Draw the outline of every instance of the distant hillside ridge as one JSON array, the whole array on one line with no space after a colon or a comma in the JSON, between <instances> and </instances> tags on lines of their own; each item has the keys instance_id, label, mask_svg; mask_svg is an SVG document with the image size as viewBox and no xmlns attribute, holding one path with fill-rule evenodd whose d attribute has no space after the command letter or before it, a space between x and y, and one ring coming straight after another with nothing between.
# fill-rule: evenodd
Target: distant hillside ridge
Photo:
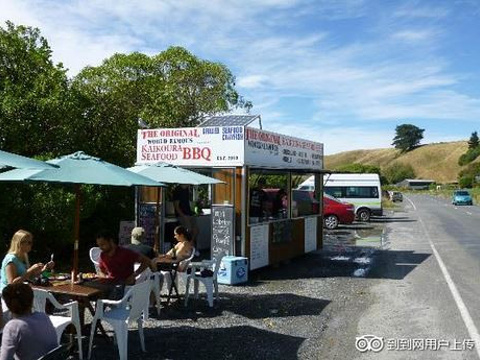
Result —
<instances>
[{"instance_id":1,"label":"distant hillside ridge","mask_svg":"<svg viewBox=\"0 0 480 360\"><path fill-rule=\"evenodd\" d=\"M375 149L367 150L353 150L325 156L325 169L332 170L340 166L355 163L378 166L383 170L393 164L398 163L410 164L413 168L418 179L430 179L435 181L440 184L456 182L458 174L465 166L458 165L458 158L468 150L468 141L455 141L457 142L434 143L421 146L409 152L403 154L398 150L394 148Z\"/></svg>"}]
</instances>

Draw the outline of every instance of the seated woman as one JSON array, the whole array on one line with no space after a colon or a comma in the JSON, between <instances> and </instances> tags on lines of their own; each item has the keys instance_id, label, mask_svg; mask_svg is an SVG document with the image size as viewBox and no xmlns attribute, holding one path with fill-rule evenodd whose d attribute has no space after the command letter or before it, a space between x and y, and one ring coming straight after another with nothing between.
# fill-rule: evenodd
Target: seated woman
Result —
<instances>
[{"instance_id":1,"label":"seated woman","mask_svg":"<svg viewBox=\"0 0 480 360\"><path fill-rule=\"evenodd\" d=\"M28 360L34 360L39 358L58 346L56 332L47 314L39 312L32 312L34 294L30 286L23 283L15 283L6 286L2 292L2 297L13 316L12 320L8 321L4 326L0 351L0 360L11 360L15 359Z\"/></svg>"},{"instance_id":2,"label":"seated woman","mask_svg":"<svg viewBox=\"0 0 480 360\"><path fill-rule=\"evenodd\" d=\"M177 226L174 230L174 236L177 243L174 247L165 254L161 254L152 260L152 268L156 269L160 264L160 268L162 263L166 264L177 263L189 258L194 250L192 242L192 237L189 231L185 227L181 226ZM166 271L162 271L162 275L166 278L167 284L167 288L170 289L171 282L170 273ZM186 270L186 266L184 266L180 263L177 270L182 272Z\"/></svg>"},{"instance_id":3,"label":"seated woman","mask_svg":"<svg viewBox=\"0 0 480 360\"><path fill-rule=\"evenodd\" d=\"M30 266L28 254L32 249L33 241L33 235L29 232L25 230L19 230L12 236L10 247L2 262L1 271L0 292L9 284L32 280L46 270L52 269L55 264L51 261L46 264L41 263L37 263Z\"/></svg>"},{"instance_id":4,"label":"seated woman","mask_svg":"<svg viewBox=\"0 0 480 360\"><path fill-rule=\"evenodd\" d=\"M0 292L9 284L21 283L25 281L32 280L46 270L54 268L54 262L50 260L47 264L39 263L30 266L28 254L32 249L33 241L33 235L29 232L25 230L19 230L12 236L10 247L2 262L0 273ZM5 304L3 301L4 318L8 319L8 315Z\"/></svg>"},{"instance_id":5,"label":"seated woman","mask_svg":"<svg viewBox=\"0 0 480 360\"><path fill-rule=\"evenodd\" d=\"M174 230L174 236L177 243L174 247L165 254L161 254L152 260L155 264L165 262L163 263L167 263L178 262L184 260L190 257L194 248L192 242L192 237L189 231L185 227L181 226L177 226Z\"/></svg>"}]
</instances>

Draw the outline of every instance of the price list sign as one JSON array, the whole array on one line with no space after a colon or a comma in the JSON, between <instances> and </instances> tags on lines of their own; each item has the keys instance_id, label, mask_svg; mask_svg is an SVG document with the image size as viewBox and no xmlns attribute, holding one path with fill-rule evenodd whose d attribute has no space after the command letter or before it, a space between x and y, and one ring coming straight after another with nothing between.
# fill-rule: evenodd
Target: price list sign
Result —
<instances>
[{"instance_id":1,"label":"price list sign","mask_svg":"<svg viewBox=\"0 0 480 360\"><path fill-rule=\"evenodd\" d=\"M212 207L212 234L211 253L212 257L216 256L217 254L222 253L225 255L233 255L234 235L234 210L232 205L214 205Z\"/></svg>"}]
</instances>

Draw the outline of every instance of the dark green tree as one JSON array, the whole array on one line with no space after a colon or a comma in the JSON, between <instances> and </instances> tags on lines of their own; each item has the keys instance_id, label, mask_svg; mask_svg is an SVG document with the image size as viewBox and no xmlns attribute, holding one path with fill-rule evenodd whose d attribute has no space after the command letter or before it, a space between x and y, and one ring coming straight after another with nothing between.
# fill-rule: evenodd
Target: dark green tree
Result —
<instances>
[{"instance_id":1,"label":"dark green tree","mask_svg":"<svg viewBox=\"0 0 480 360\"><path fill-rule=\"evenodd\" d=\"M234 78L230 71L222 64L201 60L183 48L179 47L172 47L157 55L152 57L140 53L124 54L116 54L105 60L101 66L84 68L74 79L72 89L81 100L83 117L76 123L75 142L90 147L93 155L100 154L106 159L122 165L130 165L135 161L137 122L140 117L151 127L172 127L195 126L204 116L226 111L235 106L247 107L251 105L238 94L234 87Z\"/></svg>"},{"instance_id":2,"label":"dark green tree","mask_svg":"<svg viewBox=\"0 0 480 360\"><path fill-rule=\"evenodd\" d=\"M375 173L380 174L380 167L374 165L370 165L357 163L352 163L350 164L346 164L340 166L333 170L335 170L339 172L352 173Z\"/></svg>"},{"instance_id":3,"label":"dark green tree","mask_svg":"<svg viewBox=\"0 0 480 360\"><path fill-rule=\"evenodd\" d=\"M396 148L401 150L401 152L407 152L412 150L418 146L423 138L423 134L424 130L410 124L403 124L396 127L396 136L394 137L392 145Z\"/></svg>"},{"instance_id":4,"label":"dark green tree","mask_svg":"<svg viewBox=\"0 0 480 360\"><path fill-rule=\"evenodd\" d=\"M479 143L479 138L477 132L478 131L474 131L471 135L471 136L468 142L468 146L469 150L472 149L474 149L479 146L480 142Z\"/></svg>"},{"instance_id":5,"label":"dark green tree","mask_svg":"<svg viewBox=\"0 0 480 360\"><path fill-rule=\"evenodd\" d=\"M400 182L406 179L410 179L415 178L415 173L413 168L410 164L398 163L394 163L386 167L382 172L384 177L389 184L395 184Z\"/></svg>"},{"instance_id":6,"label":"dark green tree","mask_svg":"<svg viewBox=\"0 0 480 360\"><path fill-rule=\"evenodd\" d=\"M41 37L40 30L24 26L16 26L8 21L5 28L0 27L0 148L10 151L29 156L37 155L50 152L57 154L65 140L64 126L70 120L69 115L71 107L66 74L61 64L54 65L51 59L51 50L45 38Z\"/></svg>"}]
</instances>

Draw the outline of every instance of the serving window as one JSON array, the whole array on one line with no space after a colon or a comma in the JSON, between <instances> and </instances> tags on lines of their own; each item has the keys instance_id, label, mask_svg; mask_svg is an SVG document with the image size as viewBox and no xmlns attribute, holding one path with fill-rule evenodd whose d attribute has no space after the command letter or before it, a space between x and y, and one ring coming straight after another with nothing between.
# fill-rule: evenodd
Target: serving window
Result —
<instances>
[{"instance_id":1,"label":"serving window","mask_svg":"<svg viewBox=\"0 0 480 360\"><path fill-rule=\"evenodd\" d=\"M313 174L297 173L292 173L292 185L291 196L292 218L301 217L318 214L320 205L319 201L315 197L315 189L313 184L310 186L299 186L303 181L313 176Z\"/></svg>"},{"instance_id":2,"label":"serving window","mask_svg":"<svg viewBox=\"0 0 480 360\"><path fill-rule=\"evenodd\" d=\"M289 211L288 180L289 174L284 171L257 169L252 169L249 174L248 187L248 216L250 224L272 221L273 220L285 219L289 217Z\"/></svg>"}]
</instances>

